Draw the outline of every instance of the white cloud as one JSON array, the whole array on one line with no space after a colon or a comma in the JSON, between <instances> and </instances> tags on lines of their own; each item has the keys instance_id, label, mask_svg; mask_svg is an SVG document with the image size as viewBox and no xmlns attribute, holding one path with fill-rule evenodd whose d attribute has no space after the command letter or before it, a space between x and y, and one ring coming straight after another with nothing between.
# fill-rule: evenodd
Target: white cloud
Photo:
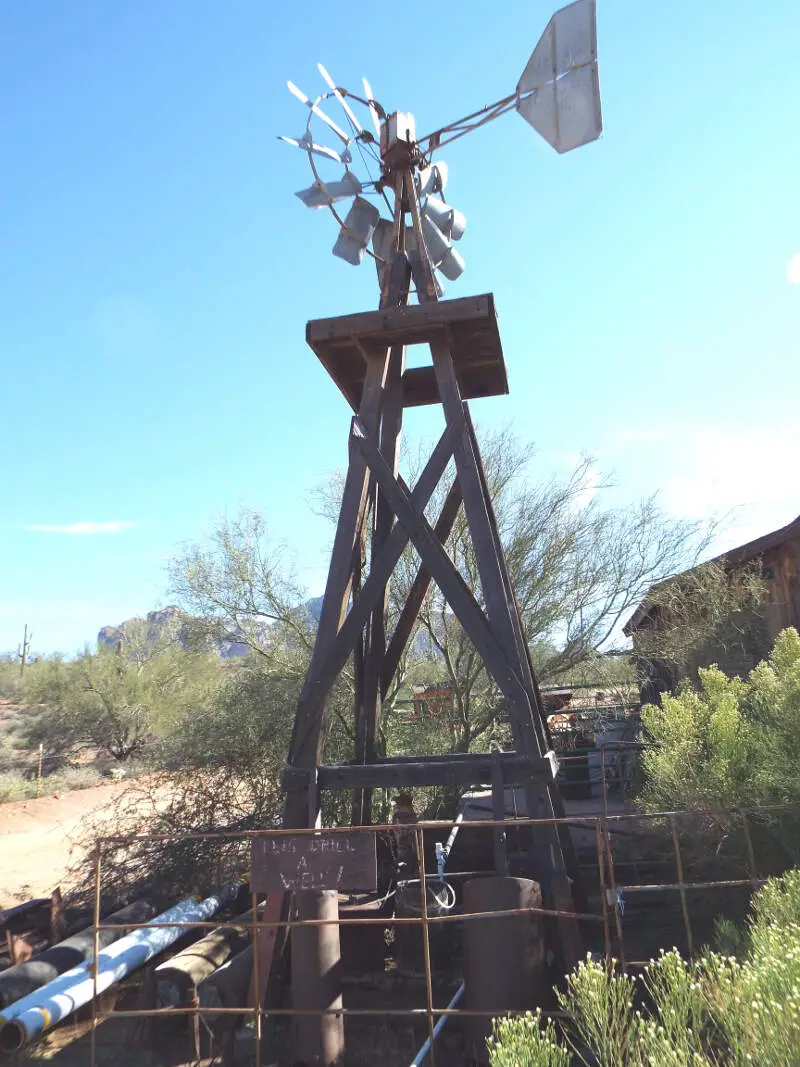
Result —
<instances>
[{"instance_id":1,"label":"white cloud","mask_svg":"<svg viewBox=\"0 0 800 1067\"><path fill-rule=\"evenodd\" d=\"M786 274L788 281L794 284L800 284L800 253L796 253L788 262L786 270Z\"/></svg>"},{"instance_id":2,"label":"white cloud","mask_svg":"<svg viewBox=\"0 0 800 1067\"><path fill-rule=\"evenodd\" d=\"M716 429L695 431L682 443L675 472L664 486L665 503L678 514L701 516L734 508L756 507L760 510L788 509L787 522L800 510L800 502L794 482L786 475L800 467L800 434L795 430L731 431Z\"/></svg>"},{"instance_id":3,"label":"white cloud","mask_svg":"<svg viewBox=\"0 0 800 1067\"><path fill-rule=\"evenodd\" d=\"M687 423L670 426L669 432L635 425L622 429L614 428L609 434L617 484L628 494L633 488L645 495L658 490L660 504L672 515L690 519L726 518L712 548L719 553L789 523L800 513L800 494L790 472L800 469L800 428L784 425L745 429Z\"/></svg>"},{"instance_id":4,"label":"white cloud","mask_svg":"<svg viewBox=\"0 0 800 1067\"><path fill-rule=\"evenodd\" d=\"M115 521L101 522L85 521L62 525L34 524L28 524L21 527L27 531L71 535L96 535L117 534L133 527L137 524L131 521Z\"/></svg>"}]
</instances>

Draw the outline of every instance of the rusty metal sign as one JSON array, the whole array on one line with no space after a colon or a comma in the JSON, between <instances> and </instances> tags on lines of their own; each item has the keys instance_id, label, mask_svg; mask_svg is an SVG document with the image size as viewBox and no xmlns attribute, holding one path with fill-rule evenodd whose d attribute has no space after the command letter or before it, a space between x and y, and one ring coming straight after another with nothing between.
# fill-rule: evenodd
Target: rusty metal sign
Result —
<instances>
[{"instance_id":1,"label":"rusty metal sign","mask_svg":"<svg viewBox=\"0 0 800 1067\"><path fill-rule=\"evenodd\" d=\"M281 835L255 838L252 846L251 891L269 893L294 890L374 891L377 887L376 835L366 832L344 833L329 833L321 832L316 834Z\"/></svg>"}]
</instances>

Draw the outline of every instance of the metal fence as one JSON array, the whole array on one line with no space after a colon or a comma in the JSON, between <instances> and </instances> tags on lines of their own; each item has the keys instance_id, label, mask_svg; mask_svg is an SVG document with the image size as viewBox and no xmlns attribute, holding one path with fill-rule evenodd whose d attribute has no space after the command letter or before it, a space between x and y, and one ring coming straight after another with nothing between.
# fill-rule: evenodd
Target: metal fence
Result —
<instances>
[{"instance_id":1,"label":"metal fence","mask_svg":"<svg viewBox=\"0 0 800 1067\"><path fill-rule=\"evenodd\" d=\"M460 1007L452 998L437 1007L431 953L431 934L440 924L463 923L517 915L537 915L546 920L574 918L598 945L598 952L625 972L647 964L628 951L625 905L649 897L673 894L680 907L686 945L690 954L699 947L693 923L692 903L696 896L735 890L748 896L765 881L757 865L750 824L752 816L780 819L791 809L778 807L754 811L676 811L646 814L601 812L558 819L519 818L512 820L479 819L461 823L461 831L516 832L564 824L585 843L591 839L594 856L581 866L594 872L593 906L575 913L534 906L517 911L429 914L427 892L420 892L420 915L390 915L374 918L296 919L289 912L286 917L266 920L258 915L264 894L251 894L252 918L249 925L253 948L253 968L248 1002L234 1007L202 1007L198 1001L177 1007L148 1006L104 1011L97 998L98 961L97 939L101 916L102 857L105 847L131 841L111 835L98 839L95 853L94 902L95 953L92 966L91 1065L97 1064L97 1026L107 1018L155 1020L182 1015L192 1017L196 1053L199 1057L199 1025L204 1015L250 1017L255 1030L254 1063L260 1067L263 1018L267 1016L400 1016L426 1019L428 1063L435 1065L437 1035L449 1017L498 1015L498 1010L484 1011ZM330 925L393 928L415 926L422 931L425 990L425 1003L417 1007L339 1007L315 1009L264 1006L267 978L260 943L263 931L278 928L289 932L301 925ZM742 834L741 877L694 877L688 870L680 837L681 825L728 823L733 815ZM651 856L640 866L652 871L654 865L668 863L674 874L659 881L637 879L637 864L633 862L633 881L620 875L618 864L630 869L631 859L621 859L614 840L625 833L633 840L636 825L662 828L661 841L668 841L671 853L657 859ZM136 840L153 842L198 841L238 841L243 847L257 838L319 834L319 829L293 830L271 829L229 833L138 835ZM425 835L451 833L453 820L422 821L404 829L416 836L420 886L440 876L426 871ZM325 828L325 833L394 834L398 826L388 824L379 826ZM717 862L724 869L719 873L730 873L732 857L705 857L688 865L695 871L712 870ZM203 930L219 927L219 921L161 924ZM447 879L496 873L492 871L448 871Z\"/></svg>"}]
</instances>

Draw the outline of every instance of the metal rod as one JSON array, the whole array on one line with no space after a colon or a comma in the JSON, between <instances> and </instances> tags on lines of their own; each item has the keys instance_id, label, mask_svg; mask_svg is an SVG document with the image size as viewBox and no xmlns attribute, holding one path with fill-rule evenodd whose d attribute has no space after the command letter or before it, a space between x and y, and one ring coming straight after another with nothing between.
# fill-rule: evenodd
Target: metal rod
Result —
<instances>
[{"instance_id":1,"label":"metal rod","mask_svg":"<svg viewBox=\"0 0 800 1067\"><path fill-rule=\"evenodd\" d=\"M691 927L684 883L683 868L677 830L674 818L670 818L670 824L675 853L676 869L679 882L679 888L682 910L687 937L687 941L689 956L693 955L693 941Z\"/></svg>"},{"instance_id":2,"label":"metal rod","mask_svg":"<svg viewBox=\"0 0 800 1067\"><path fill-rule=\"evenodd\" d=\"M156 834L103 835L98 840L104 844L122 844L134 841L149 841L153 843L196 840L243 840L273 836L351 833L358 831L376 832L394 832L397 826L389 823L362 827L344 826L326 827L323 832L317 827L286 828L280 827L254 830ZM697 809L634 813L610 813L606 818L607 822L643 821L670 818L696 818L700 816L730 816L733 809ZM540 826L593 824L601 814L589 814L560 817L522 818L515 820L515 826ZM740 815L744 812L758 814L770 811L783 812L800 807L799 801L752 808L736 809ZM418 825L424 830L453 828L454 820L420 820ZM462 827L477 828L493 828L497 820L482 820L465 820Z\"/></svg>"},{"instance_id":3,"label":"metal rod","mask_svg":"<svg viewBox=\"0 0 800 1067\"><path fill-rule=\"evenodd\" d=\"M737 880L723 880L700 882L692 882L680 884L676 883L652 884L639 884L625 885L621 887L626 895L640 893L664 891L696 890L718 888L730 888L751 886L755 884L759 887L765 883L767 879L739 879Z\"/></svg>"},{"instance_id":4,"label":"metal rod","mask_svg":"<svg viewBox=\"0 0 800 1067\"><path fill-rule=\"evenodd\" d=\"M259 962L260 948L258 936L258 899L256 893L251 893L252 924L251 942L253 950L253 998L254 1002L253 1009L255 1013L255 1030L256 1034L255 1067L261 1067L261 1027L262 1011Z\"/></svg>"},{"instance_id":5,"label":"metal rod","mask_svg":"<svg viewBox=\"0 0 800 1067\"><path fill-rule=\"evenodd\" d=\"M435 1039L441 1031L450 1017L450 1014L442 1014L434 1026L433 1031L432 1038L429 1036L415 1057L411 1062L410 1067L420 1067L429 1049L430 1049L433 1058L433 1048L432 1039ZM447 1009L453 1009L462 996L465 990L465 984L463 981L457 991L447 1006Z\"/></svg>"},{"instance_id":6,"label":"metal rod","mask_svg":"<svg viewBox=\"0 0 800 1067\"><path fill-rule=\"evenodd\" d=\"M759 884L758 873L753 845L749 825L749 821L745 812L742 812L742 819L743 831L745 838L751 880L755 890Z\"/></svg>"},{"instance_id":7,"label":"metal rod","mask_svg":"<svg viewBox=\"0 0 800 1067\"><path fill-rule=\"evenodd\" d=\"M601 922L601 917L595 914L566 911L532 906L527 908L491 913L480 912L476 913L437 915L428 915L428 923L457 922L479 919L489 919L516 914L538 914L555 917L572 917L582 920ZM422 920L417 916L388 916L384 918L366 918L306 919L300 920L304 926L343 925L358 926L377 925L381 926L419 924ZM198 922L149 923L134 925L129 924L126 928L133 931L140 928L155 929L162 927L185 927L195 929L211 928L216 929L220 923ZM297 924L297 920L265 920L261 919L254 924L258 928L289 928Z\"/></svg>"},{"instance_id":8,"label":"metal rod","mask_svg":"<svg viewBox=\"0 0 800 1067\"><path fill-rule=\"evenodd\" d=\"M607 819L608 813L607 786L605 752L605 742L601 746L601 786L603 817Z\"/></svg>"},{"instance_id":9,"label":"metal rod","mask_svg":"<svg viewBox=\"0 0 800 1067\"><path fill-rule=\"evenodd\" d=\"M423 832L418 827L415 831L417 842L418 861L421 883L420 889L424 963L425 971L431 1067L435 1067L435 1051L433 1045L435 1037L435 1024L433 1012L433 996L427 902L427 886L425 874L424 843Z\"/></svg>"},{"instance_id":10,"label":"metal rod","mask_svg":"<svg viewBox=\"0 0 800 1067\"><path fill-rule=\"evenodd\" d=\"M102 852L99 839L95 847L95 863L94 867L95 887L93 913L93 942L92 975L93 990L92 995L92 1012L90 1046L90 1061L91 1067L96 1067L97 993L100 919L100 897Z\"/></svg>"},{"instance_id":11,"label":"metal rod","mask_svg":"<svg viewBox=\"0 0 800 1067\"><path fill-rule=\"evenodd\" d=\"M394 1017L415 1016L428 1016L428 1007L395 1009L387 1008L346 1008L304 1009L289 1007L287 1008L269 1008L269 1016L322 1016L331 1015L338 1016L345 1015L371 1017L390 1016ZM126 1009L103 1012L99 1010L97 1018L99 1022L109 1018L141 1018L191 1015L196 1010L189 1006L150 1009ZM497 1017L498 1009L433 1008L434 1016ZM247 1006L222 1007L216 1006L201 1010L214 1015L245 1015L249 1010ZM504 1009L503 1014L526 1014L531 1009ZM557 1015L560 1013L542 1011L542 1015Z\"/></svg>"},{"instance_id":12,"label":"metal rod","mask_svg":"<svg viewBox=\"0 0 800 1067\"><path fill-rule=\"evenodd\" d=\"M608 905L606 893L605 866L603 852L603 842L600 825L596 822L595 826L596 834L596 844L600 890L601 905L603 921L605 953L607 960L611 957L610 931L608 913Z\"/></svg>"},{"instance_id":13,"label":"metal rod","mask_svg":"<svg viewBox=\"0 0 800 1067\"><path fill-rule=\"evenodd\" d=\"M508 104L516 99L516 93L512 93L498 101L491 104L487 105L464 117L438 129L418 139L418 144L421 145L425 142L449 132L477 117L493 111Z\"/></svg>"},{"instance_id":14,"label":"metal rod","mask_svg":"<svg viewBox=\"0 0 800 1067\"><path fill-rule=\"evenodd\" d=\"M615 877L613 854L605 819L602 820L603 835L605 846L605 854L608 861L609 881L610 879L616 930L617 934L621 969L623 973L627 972L625 957L622 917L619 904L619 892Z\"/></svg>"}]
</instances>

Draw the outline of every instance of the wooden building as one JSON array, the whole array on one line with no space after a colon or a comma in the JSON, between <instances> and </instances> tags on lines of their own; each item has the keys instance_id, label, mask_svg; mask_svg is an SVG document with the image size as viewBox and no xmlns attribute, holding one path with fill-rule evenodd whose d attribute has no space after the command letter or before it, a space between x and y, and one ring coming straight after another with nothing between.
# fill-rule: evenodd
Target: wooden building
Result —
<instances>
[{"instance_id":1,"label":"wooden building","mask_svg":"<svg viewBox=\"0 0 800 1067\"><path fill-rule=\"evenodd\" d=\"M763 616L760 639L745 647L741 645L727 647L711 646L700 650L691 668L716 663L728 674L744 675L768 654L778 633L790 625L800 629L800 516L786 526L731 550L716 558L731 575L751 564L760 562L762 576L766 583L766 601L762 609ZM623 629L626 635L632 638L634 651L646 646L642 634L659 626L663 610L661 605L644 599ZM642 686L642 701L652 701L660 692L671 690L679 680L666 664L656 665L651 675Z\"/></svg>"}]
</instances>

